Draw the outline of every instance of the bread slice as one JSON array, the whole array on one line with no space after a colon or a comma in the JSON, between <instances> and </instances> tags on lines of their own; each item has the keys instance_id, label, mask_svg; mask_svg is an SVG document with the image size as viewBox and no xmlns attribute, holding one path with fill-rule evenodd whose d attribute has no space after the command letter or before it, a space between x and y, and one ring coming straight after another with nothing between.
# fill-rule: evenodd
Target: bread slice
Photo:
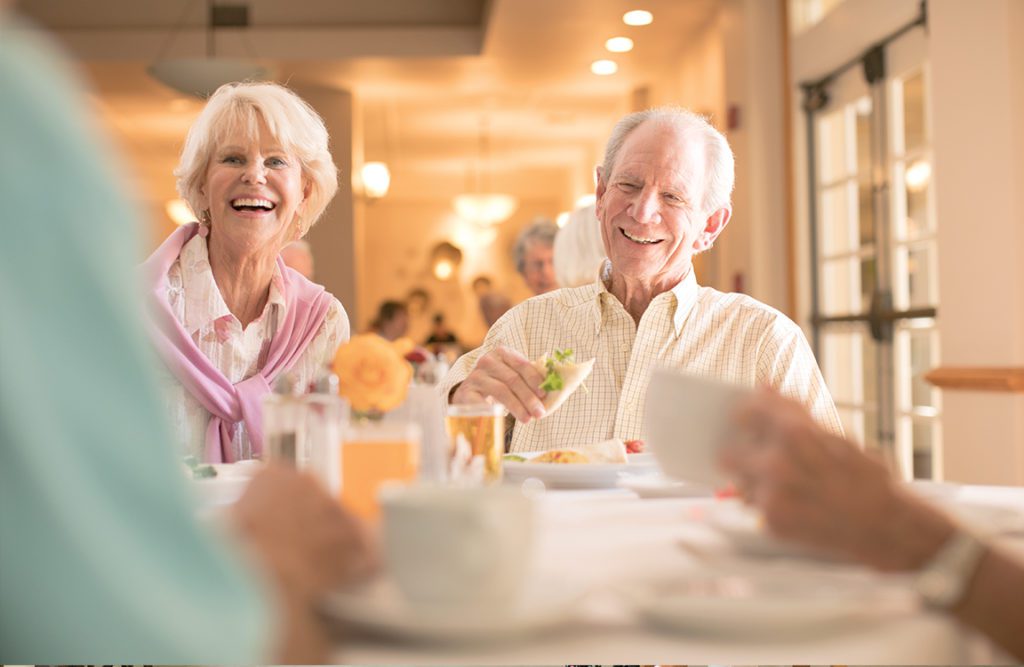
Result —
<instances>
[{"instance_id":1,"label":"bread slice","mask_svg":"<svg viewBox=\"0 0 1024 667\"><path fill-rule=\"evenodd\" d=\"M577 363L570 361L561 361L546 356L532 363L542 376L548 375L548 363L553 365L554 370L562 377L562 388L557 390L549 390L542 400L545 410L545 416L550 415L560 407L564 402L586 379L592 371L596 359L591 359L585 362Z\"/></svg>"}]
</instances>

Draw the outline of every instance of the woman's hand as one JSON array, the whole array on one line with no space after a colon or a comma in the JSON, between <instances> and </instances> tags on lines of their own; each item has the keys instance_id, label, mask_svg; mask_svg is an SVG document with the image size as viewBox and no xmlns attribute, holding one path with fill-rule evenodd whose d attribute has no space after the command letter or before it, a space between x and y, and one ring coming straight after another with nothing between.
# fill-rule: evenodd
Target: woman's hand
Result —
<instances>
[{"instance_id":1,"label":"woman's hand","mask_svg":"<svg viewBox=\"0 0 1024 667\"><path fill-rule=\"evenodd\" d=\"M829 433L817 425L802 406L764 388L745 401L735 413L733 435L720 454L720 464L732 476L743 499L761 510L766 527L774 534L827 553L856 560L883 570L911 569L922 564L952 532L952 524L947 518L915 498L893 481L882 462L860 451L855 444Z\"/></svg>"},{"instance_id":2,"label":"woman's hand","mask_svg":"<svg viewBox=\"0 0 1024 667\"><path fill-rule=\"evenodd\" d=\"M365 526L351 515L310 476L282 466L270 465L251 481L244 494L233 508L232 519L244 542L251 547L258 561L266 570L277 594L278 611L283 625L276 656L287 662L321 662L326 656L327 636L315 609L317 601L326 592L343 584L370 574L377 566L376 547Z\"/></svg>"}]
</instances>

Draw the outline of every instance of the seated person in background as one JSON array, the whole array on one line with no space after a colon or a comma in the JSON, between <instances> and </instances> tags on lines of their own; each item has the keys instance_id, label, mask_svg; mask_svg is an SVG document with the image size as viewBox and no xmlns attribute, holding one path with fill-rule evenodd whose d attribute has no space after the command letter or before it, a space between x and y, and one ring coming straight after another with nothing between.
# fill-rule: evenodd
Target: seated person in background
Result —
<instances>
[{"instance_id":1,"label":"seated person in background","mask_svg":"<svg viewBox=\"0 0 1024 667\"><path fill-rule=\"evenodd\" d=\"M433 320L433 327L430 335L423 344L434 353L437 354L446 346L452 345L459 346L458 340L454 333L445 326L443 313L435 313Z\"/></svg>"},{"instance_id":2,"label":"seated person in background","mask_svg":"<svg viewBox=\"0 0 1024 667\"><path fill-rule=\"evenodd\" d=\"M558 287L555 277L553 261L553 244L558 231L557 225L550 220L540 219L531 224L518 235L514 248L514 259L517 270L521 275L529 288L535 295L544 294Z\"/></svg>"},{"instance_id":3,"label":"seated person in background","mask_svg":"<svg viewBox=\"0 0 1024 667\"><path fill-rule=\"evenodd\" d=\"M301 239L288 244L281 250L281 256L286 266L293 269L308 280L314 280L314 259L310 245L306 240Z\"/></svg>"},{"instance_id":4,"label":"seated person in background","mask_svg":"<svg viewBox=\"0 0 1024 667\"><path fill-rule=\"evenodd\" d=\"M760 509L767 529L781 537L884 571L916 572L915 585L926 606L953 614L958 620L978 629L1018 659L1024 660L1024 635L1021 631L1024 614L1024 563L974 536L892 479L882 464L861 452L856 445L824 430L809 417L802 406L763 389L746 400L736 413L734 437L720 452L720 461L746 502Z\"/></svg>"},{"instance_id":5,"label":"seated person in background","mask_svg":"<svg viewBox=\"0 0 1024 667\"><path fill-rule=\"evenodd\" d=\"M142 266L152 323L149 334L170 375L165 379L170 415L185 451L204 461L220 462L260 456L262 449L261 397L270 391L276 377L289 371L303 387L316 380L338 346L349 338L349 320L339 300L285 265L280 256L283 247L303 236L323 212L337 190L337 172L329 153L327 130L317 113L290 90L273 83L225 84L213 94L188 132L176 174L178 191L201 220L175 230Z\"/></svg>"},{"instance_id":6,"label":"seated person in background","mask_svg":"<svg viewBox=\"0 0 1024 667\"><path fill-rule=\"evenodd\" d=\"M0 198L4 203L0 253L0 479L0 648L5 661L27 664L101 663L117 656L155 664L211 664L314 663L327 660L328 639L316 606L322 594L365 569L368 544L356 522L307 475L272 467L257 476L216 533L198 523L156 386L132 278L139 248L136 236L146 220L116 186L111 146L92 137L88 102L37 36L0 9L0 126L7 130L0 160Z\"/></svg>"},{"instance_id":7,"label":"seated person in background","mask_svg":"<svg viewBox=\"0 0 1024 667\"><path fill-rule=\"evenodd\" d=\"M555 239L553 250L553 263L557 281L561 287L576 287L593 282L598 275L606 257L601 236L600 222L596 217L594 204L590 204L572 212L567 223L559 231Z\"/></svg>"},{"instance_id":8,"label":"seated person in background","mask_svg":"<svg viewBox=\"0 0 1024 667\"><path fill-rule=\"evenodd\" d=\"M509 298L500 292L492 291L481 296L479 300L479 304L482 317L489 328L493 326L495 322L511 308L511 302Z\"/></svg>"},{"instance_id":9,"label":"seated person in background","mask_svg":"<svg viewBox=\"0 0 1024 667\"><path fill-rule=\"evenodd\" d=\"M393 342L406 336L409 322L408 310L405 304L399 301L388 300L381 303L376 317L371 324L371 331L388 340Z\"/></svg>"},{"instance_id":10,"label":"seated person in background","mask_svg":"<svg viewBox=\"0 0 1024 667\"><path fill-rule=\"evenodd\" d=\"M663 365L741 385L767 385L800 400L830 431L841 432L840 422L811 351L799 327L780 312L742 294L726 294L698 285L692 266L692 255L709 249L728 223L734 175L732 153L725 138L702 118L682 109L662 108L631 114L616 124L597 174L596 207L607 257L600 279L582 287L558 290L528 300L513 308L490 330L482 346L460 358L440 387L452 403L470 403L492 399L504 405L516 419L510 451L531 451L591 443L611 438L643 439L644 394L652 365ZM576 391L557 412L545 417L541 374L530 362L556 350L571 350L578 361L597 359L585 391Z\"/></svg>"}]
</instances>

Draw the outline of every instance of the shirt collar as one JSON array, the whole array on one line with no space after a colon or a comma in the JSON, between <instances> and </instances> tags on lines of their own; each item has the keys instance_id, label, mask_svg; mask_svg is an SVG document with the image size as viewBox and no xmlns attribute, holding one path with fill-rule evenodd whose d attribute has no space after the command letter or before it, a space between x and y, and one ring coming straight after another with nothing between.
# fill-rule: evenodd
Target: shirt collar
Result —
<instances>
[{"instance_id":1,"label":"shirt collar","mask_svg":"<svg viewBox=\"0 0 1024 667\"><path fill-rule=\"evenodd\" d=\"M674 308L672 315L673 327L677 336L681 334L684 323L696 302L699 288L692 264L690 269L685 277L669 291L659 295L653 300L649 307L662 307L662 303L665 307ZM600 270L595 304L600 308L603 299L617 299L607 288L607 281L610 280L611 266L611 261L606 258Z\"/></svg>"},{"instance_id":2,"label":"shirt collar","mask_svg":"<svg viewBox=\"0 0 1024 667\"><path fill-rule=\"evenodd\" d=\"M181 252L179 258L184 296L184 312L183 327L192 334L224 317L234 317L227 306L216 284L209 261L207 241L204 237L197 235L186 243ZM259 319L266 317L270 306L278 306L271 311L280 324L279 319L284 315L286 304L280 267L276 265L271 282L267 304Z\"/></svg>"}]
</instances>

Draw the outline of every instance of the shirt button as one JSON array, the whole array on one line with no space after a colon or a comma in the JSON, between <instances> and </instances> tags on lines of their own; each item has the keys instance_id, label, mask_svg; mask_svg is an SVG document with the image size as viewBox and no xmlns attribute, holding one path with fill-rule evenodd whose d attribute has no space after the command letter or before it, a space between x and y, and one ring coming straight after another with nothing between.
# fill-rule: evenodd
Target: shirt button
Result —
<instances>
[{"instance_id":1,"label":"shirt button","mask_svg":"<svg viewBox=\"0 0 1024 667\"><path fill-rule=\"evenodd\" d=\"M620 348L621 352L628 352L630 348L631 347L627 344L622 344Z\"/></svg>"}]
</instances>

